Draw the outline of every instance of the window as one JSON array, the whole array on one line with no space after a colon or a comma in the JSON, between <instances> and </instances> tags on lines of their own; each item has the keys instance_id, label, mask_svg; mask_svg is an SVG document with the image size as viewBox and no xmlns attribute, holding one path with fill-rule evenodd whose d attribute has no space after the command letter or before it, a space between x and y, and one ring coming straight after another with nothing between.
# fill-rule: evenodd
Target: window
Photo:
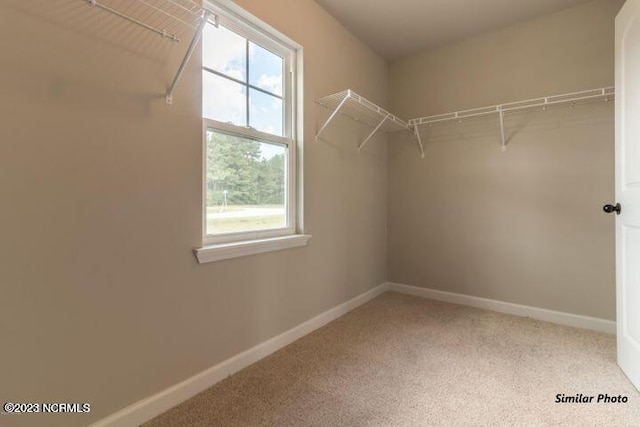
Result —
<instances>
[{"instance_id":1,"label":"window","mask_svg":"<svg viewBox=\"0 0 640 427\"><path fill-rule=\"evenodd\" d=\"M203 85L202 109L204 130L204 233L203 244L229 247L229 243L243 243L271 239L286 241L285 236L296 236L297 225L296 198L296 87L297 77L296 70L299 48L272 30L264 30L255 18L247 19L246 11L239 15L212 2L206 2L206 6L217 14L218 21L206 23L203 33L202 81ZM239 8L229 2L223 3L230 8Z\"/></svg>"}]
</instances>

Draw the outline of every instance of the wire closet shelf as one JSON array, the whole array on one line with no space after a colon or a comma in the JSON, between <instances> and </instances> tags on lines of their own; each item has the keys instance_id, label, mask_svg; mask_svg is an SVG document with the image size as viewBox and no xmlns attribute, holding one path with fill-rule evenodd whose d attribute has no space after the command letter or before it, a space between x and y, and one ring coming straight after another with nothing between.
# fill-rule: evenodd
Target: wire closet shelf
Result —
<instances>
[{"instance_id":1,"label":"wire closet shelf","mask_svg":"<svg viewBox=\"0 0 640 427\"><path fill-rule=\"evenodd\" d=\"M550 107L557 107L569 105L574 106L578 104L600 101L609 101L615 99L615 86L595 89L537 98L485 107L478 108L430 116L408 120L409 125L417 128L422 125L426 125L430 126L434 124L456 121L462 122L464 119L479 118L489 116L499 116L500 124L502 142L502 150L506 151L506 138L504 126L504 118L505 114L519 112L537 110L541 109L545 110Z\"/></svg>"},{"instance_id":2,"label":"wire closet shelf","mask_svg":"<svg viewBox=\"0 0 640 427\"><path fill-rule=\"evenodd\" d=\"M205 9L193 0L83 0L90 6L116 16L154 33L171 42L177 43L181 41L180 35L186 29L193 33L193 37L180 66L166 94L166 103L171 104L173 100L173 94L176 86L201 37L205 24L209 22L218 27L218 17Z\"/></svg>"},{"instance_id":3,"label":"wire closet shelf","mask_svg":"<svg viewBox=\"0 0 640 427\"><path fill-rule=\"evenodd\" d=\"M332 111L332 113L316 134L316 141L321 141L320 136L338 114L348 117L373 129L371 133L359 144L358 148L359 152L369 140L379 131L385 132L410 131L415 130L408 123L351 90L347 90L324 97L316 100L316 103L327 109ZM420 141L420 148L423 153L422 146Z\"/></svg>"},{"instance_id":4,"label":"wire closet shelf","mask_svg":"<svg viewBox=\"0 0 640 427\"><path fill-rule=\"evenodd\" d=\"M319 141L322 133L337 114L341 114L374 128L373 132L359 145L358 150L362 148L378 130L389 132L407 130L413 131L417 140L423 159L425 155L419 127L423 125L430 126L434 124L456 121L461 122L466 119L479 118L490 116L498 116L501 130L502 150L506 152L505 114L526 111L533 111L539 109L546 110L547 108L568 105L574 106L578 104L600 101L609 101L615 99L615 87L601 88L525 100L491 106L429 116L410 120L406 122L350 90L338 93L316 100L318 104L332 111L331 115L317 133L315 140Z\"/></svg>"}]
</instances>

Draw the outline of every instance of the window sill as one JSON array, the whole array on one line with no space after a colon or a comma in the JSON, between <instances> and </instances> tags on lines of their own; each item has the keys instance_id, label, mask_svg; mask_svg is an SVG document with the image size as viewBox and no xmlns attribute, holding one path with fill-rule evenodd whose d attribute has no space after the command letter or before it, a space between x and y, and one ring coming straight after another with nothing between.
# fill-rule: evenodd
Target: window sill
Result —
<instances>
[{"instance_id":1,"label":"window sill","mask_svg":"<svg viewBox=\"0 0 640 427\"><path fill-rule=\"evenodd\" d=\"M298 247L306 246L312 235L297 234L287 236L247 241L217 244L205 246L194 250L197 259L200 264L251 255L268 252L281 250Z\"/></svg>"}]
</instances>

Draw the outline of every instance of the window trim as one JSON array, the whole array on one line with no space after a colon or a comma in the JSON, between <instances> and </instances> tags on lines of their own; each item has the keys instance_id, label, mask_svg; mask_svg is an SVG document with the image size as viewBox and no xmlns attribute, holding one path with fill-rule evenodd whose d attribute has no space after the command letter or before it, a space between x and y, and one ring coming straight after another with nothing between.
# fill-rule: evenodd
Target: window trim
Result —
<instances>
[{"instance_id":1,"label":"window trim","mask_svg":"<svg viewBox=\"0 0 640 427\"><path fill-rule=\"evenodd\" d=\"M302 208L299 196L302 186L300 171L301 163L297 148L301 135L299 110L303 107L301 94L297 90L302 81L300 74L301 68L302 47L244 10L230 0L205 0L203 6L217 15L220 23L230 30L236 32L254 43L284 58L282 91L283 109L283 136L268 134L249 127L238 126L202 117L202 145L203 153L202 176L202 247L194 250L200 263L307 245L311 236L303 234L301 230ZM207 129L264 142L271 142L286 145L288 149L286 174L287 226L283 228L214 235L207 235L206 138ZM200 73L204 73L204 68L200 66Z\"/></svg>"},{"instance_id":2,"label":"window trim","mask_svg":"<svg viewBox=\"0 0 640 427\"><path fill-rule=\"evenodd\" d=\"M269 252L305 246L307 245L312 236L305 234L294 234L289 235L258 240L248 241L242 241L224 244L213 245L205 246L194 251L199 263L206 263Z\"/></svg>"}]
</instances>

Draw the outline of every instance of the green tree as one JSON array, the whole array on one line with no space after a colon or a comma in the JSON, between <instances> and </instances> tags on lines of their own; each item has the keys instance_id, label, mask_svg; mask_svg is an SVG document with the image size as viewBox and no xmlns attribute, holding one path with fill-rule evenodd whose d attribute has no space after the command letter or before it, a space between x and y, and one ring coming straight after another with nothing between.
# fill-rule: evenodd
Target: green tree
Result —
<instances>
[{"instance_id":1,"label":"green tree","mask_svg":"<svg viewBox=\"0 0 640 427\"><path fill-rule=\"evenodd\" d=\"M209 131L207 135L206 153L207 159L207 206L214 206L222 204L224 199L224 194L226 190L228 204L248 205L257 204L284 204L285 190L285 166L286 158L284 154L275 155L268 159L261 158L260 142L240 137Z\"/></svg>"},{"instance_id":2,"label":"green tree","mask_svg":"<svg viewBox=\"0 0 640 427\"><path fill-rule=\"evenodd\" d=\"M274 156L269 159L262 159L260 166L260 171L258 177L259 204L284 204L285 190L285 164L286 158L284 154L280 154Z\"/></svg>"},{"instance_id":3,"label":"green tree","mask_svg":"<svg viewBox=\"0 0 640 427\"><path fill-rule=\"evenodd\" d=\"M227 200L229 204L255 204L257 194L256 177L257 171L255 166L260 160L260 142L234 136L210 131L207 135L207 173L208 205L210 206L222 203L224 191L227 191Z\"/></svg>"}]
</instances>

